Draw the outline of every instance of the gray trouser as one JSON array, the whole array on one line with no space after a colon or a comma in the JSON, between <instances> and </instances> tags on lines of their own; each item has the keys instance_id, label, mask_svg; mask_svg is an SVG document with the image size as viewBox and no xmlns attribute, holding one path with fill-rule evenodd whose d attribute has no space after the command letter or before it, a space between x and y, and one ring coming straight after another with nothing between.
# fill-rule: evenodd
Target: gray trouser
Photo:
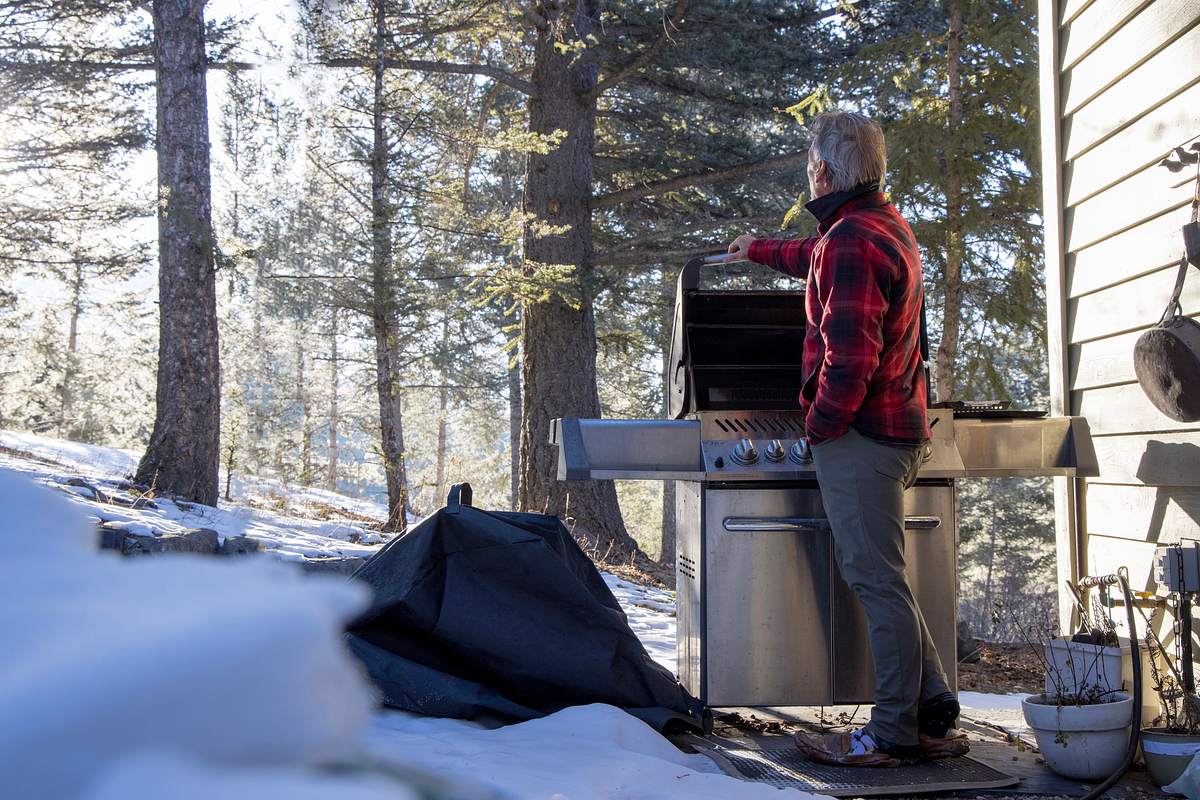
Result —
<instances>
[{"instance_id":1,"label":"gray trouser","mask_svg":"<svg viewBox=\"0 0 1200 800\"><path fill-rule=\"evenodd\" d=\"M852 427L843 437L816 445L812 451L824 508L831 525L835 555L843 580L854 590L865 611L875 674L875 702L868 730L895 745L917 745L917 704L948 691L944 670L905 575L903 491L914 480L919 461L919 449L886 445L858 434Z\"/></svg>"}]
</instances>

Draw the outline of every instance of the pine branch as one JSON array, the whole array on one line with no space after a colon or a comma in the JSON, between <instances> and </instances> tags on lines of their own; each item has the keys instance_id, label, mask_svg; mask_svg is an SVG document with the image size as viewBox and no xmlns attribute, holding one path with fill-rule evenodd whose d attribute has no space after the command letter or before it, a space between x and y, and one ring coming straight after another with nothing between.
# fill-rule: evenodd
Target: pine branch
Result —
<instances>
[{"instance_id":1,"label":"pine branch","mask_svg":"<svg viewBox=\"0 0 1200 800\"><path fill-rule=\"evenodd\" d=\"M806 163L808 153L801 152L756 161L743 163L724 168L678 176L658 182L636 186L602 195L592 199L591 205L593 209L605 208L648 197L688 187L726 181L767 171L792 167Z\"/></svg>"},{"instance_id":2,"label":"pine branch","mask_svg":"<svg viewBox=\"0 0 1200 800\"><path fill-rule=\"evenodd\" d=\"M501 68L485 64L465 64L414 59L403 59L385 58L384 68L400 69L425 72L473 75L482 75L493 79L527 95L533 95L533 84ZM322 59L319 63L324 66L339 67L354 67L371 68L376 62L371 59L344 57Z\"/></svg>"},{"instance_id":3,"label":"pine branch","mask_svg":"<svg viewBox=\"0 0 1200 800\"><path fill-rule=\"evenodd\" d=\"M694 236L699 232L726 229L736 226L745 230L761 229L766 226L777 225L781 219L780 215L767 216L715 218L688 222L685 226L663 230L655 230L640 236L619 241L620 249L606 254L606 257L624 256L632 253L635 249L655 242L676 241L685 237Z\"/></svg>"},{"instance_id":4,"label":"pine branch","mask_svg":"<svg viewBox=\"0 0 1200 800\"><path fill-rule=\"evenodd\" d=\"M671 30L679 28L690 0L676 0L675 7L670 16L663 23L663 29L656 41L626 65L615 73L599 81L597 85L588 93L590 99L594 100L610 88L620 83L643 67L658 55L667 42L671 40Z\"/></svg>"},{"instance_id":5,"label":"pine branch","mask_svg":"<svg viewBox=\"0 0 1200 800\"><path fill-rule=\"evenodd\" d=\"M24 73L28 74L51 73L55 74L72 69L95 72L154 71L155 63L148 61L96 61L85 59L54 59L42 61L28 61L8 59L0 59L0 70L9 71L13 74ZM248 62L224 61L211 61L206 65L210 69L217 69L231 71L247 71L260 69L264 64Z\"/></svg>"},{"instance_id":6,"label":"pine branch","mask_svg":"<svg viewBox=\"0 0 1200 800\"><path fill-rule=\"evenodd\" d=\"M385 68L427 72L486 76L528 95L533 95L533 84L503 69L490 65L452 63L413 59L388 59L383 60ZM0 69L17 73L56 73L68 68L97 72L150 71L155 69L154 62L95 61L80 59L61 59L32 62L0 58ZM315 62L292 62L311 66L371 68L375 61L363 58L342 57L325 59ZM264 64L250 62L214 61L207 64L208 68L232 71L247 71L260 69Z\"/></svg>"},{"instance_id":7,"label":"pine branch","mask_svg":"<svg viewBox=\"0 0 1200 800\"><path fill-rule=\"evenodd\" d=\"M779 109L767 103L741 97L721 95L696 82L684 80L672 73L661 73L653 76L643 74L632 76L628 79L652 90L664 92L687 98L696 97L736 109L741 113L750 112L773 118L779 114Z\"/></svg>"}]
</instances>

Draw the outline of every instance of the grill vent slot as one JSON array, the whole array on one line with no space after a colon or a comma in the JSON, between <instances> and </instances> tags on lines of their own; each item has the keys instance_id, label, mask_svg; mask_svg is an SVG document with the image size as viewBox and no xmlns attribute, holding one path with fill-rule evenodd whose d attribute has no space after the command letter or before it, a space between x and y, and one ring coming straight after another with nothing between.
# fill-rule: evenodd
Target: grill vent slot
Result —
<instances>
[{"instance_id":1,"label":"grill vent slot","mask_svg":"<svg viewBox=\"0 0 1200 800\"><path fill-rule=\"evenodd\" d=\"M680 554L678 563L679 571L686 576L694 580L696 579L696 564L692 559L684 555Z\"/></svg>"},{"instance_id":2,"label":"grill vent slot","mask_svg":"<svg viewBox=\"0 0 1200 800\"><path fill-rule=\"evenodd\" d=\"M714 416L713 421L722 432L735 434L742 433L776 434L783 438L791 438L795 435L802 434L803 428L798 422L788 418L751 418L747 419L732 417L718 418Z\"/></svg>"}]
</instances>

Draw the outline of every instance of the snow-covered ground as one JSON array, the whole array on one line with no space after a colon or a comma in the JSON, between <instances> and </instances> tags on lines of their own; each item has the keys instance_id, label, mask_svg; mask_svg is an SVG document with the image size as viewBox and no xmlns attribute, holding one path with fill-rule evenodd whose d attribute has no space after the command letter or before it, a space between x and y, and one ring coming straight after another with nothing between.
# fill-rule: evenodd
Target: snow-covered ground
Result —
<instances>
[{"instance_id":1,"label":"snow-covered ground","mask_svg":"<svg viewBox=\"0 0 1200 800\"><path fill-rule=\"evenodd\" d=\"M95 501L92 489L67 483L71 478L81 478L104 493L132 503L136 498L118 487L137 470L138 454L122 450L60 440L31 434L0 430L0 468L22 472L35 481L70 494L94 521L121 523L125 529L139 535L174 534L196 528L211 528L224 537L247 535L259 541L261 547L281 559L369 557L384 540L364 522L386 519L386 509L379 504L310 487L288 487L269 479L241 478L232 486L234 500L218 508L154 498L149 505L130 507Z\"/></svg>"},{"instance_id":2,"label":"snow-covered ground","mask_svg":"<svg viewBox=\"0 0 1200 800\"><path fill-rule=\"evenodd\" d=\"M112 495L137 464L134 453L0 431L0 637L7 653L0 665L0 768L11 796L103 800L151 798L276 798L360 800L417 797L403 787L420 787L426 797L497 798L681 798L799 798L811 795L734 780L703 756L683 754L638 719L606 705L571 708L545 718L494 730L474 723L375 710L372 690L340 642L341 627L368 601L362 588L338 577L308 576L278 560L371 554L380 545L361 517L382 517L384 509L327 492L297 491L266 481L243 480L236 501L217 510L156 500L157 508L132 508L98 501L87 488L66 483L75 477ZM181 555L128 559L94 549L97 520L115 520L161 532L208 526L223 536L248 534L263 541L268 555L221 558ZM654 660L674 670L674 599L669 592L604 575ZM963 704L980 716L1013 704L1012 698L964 693ZM268 510L254 497L273 498Z\"/></svg>"},{"instance_id":3,"label":"snow-covered ground","mask_svg":"<svg viewBox=\"0 0 1200 800\"><path fill-rule=\"evenodd\" d=\"M970 718L983 721L993 726L997 726L1014 735L1032 734L1025 722L1022 709L1022 700L1030 696L1026 694L997 694L963 691L958 696L963 715Z\"/></svg>"}]
</instances>

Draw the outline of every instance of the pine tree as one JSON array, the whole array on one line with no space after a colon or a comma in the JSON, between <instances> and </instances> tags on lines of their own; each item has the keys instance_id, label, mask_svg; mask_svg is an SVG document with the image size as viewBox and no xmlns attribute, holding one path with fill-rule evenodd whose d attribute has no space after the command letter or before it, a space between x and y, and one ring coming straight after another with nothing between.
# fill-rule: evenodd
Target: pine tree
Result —
<instances>
[{"instance_id":1,"label":"pine tree","mask_svg":"<svg viewBox=\"0 0 1200 800\"><path fill-rule=\"evenodd\" d=\"M137 480L159 491L215 506L219 489L220 378L210 180L203 0L155 0L153 6L157 109L157 139L159 199L159 301L160 329L155 422L148 447L137 470Z\"/></svg>"},{"instance_id":2,"label":"pine tree","mask_svg":"<svg viewBox=\"0 0 1200 800\"><path fill-rule=\"evenodd\" d=\"M985 397L1011 397L1028 402L1045 396L1043 289L1041 282L1040 168L1038 158L1036 16L1030 3L944 1L931 5L914 32L876 45L829 83L833 100L880 116L889 142L889 176L892 198L912 222L926 267L931 328L939 344L935 361L935 384L939 400L953 399L965 393Z\"/></svg>"}]
</instances>

